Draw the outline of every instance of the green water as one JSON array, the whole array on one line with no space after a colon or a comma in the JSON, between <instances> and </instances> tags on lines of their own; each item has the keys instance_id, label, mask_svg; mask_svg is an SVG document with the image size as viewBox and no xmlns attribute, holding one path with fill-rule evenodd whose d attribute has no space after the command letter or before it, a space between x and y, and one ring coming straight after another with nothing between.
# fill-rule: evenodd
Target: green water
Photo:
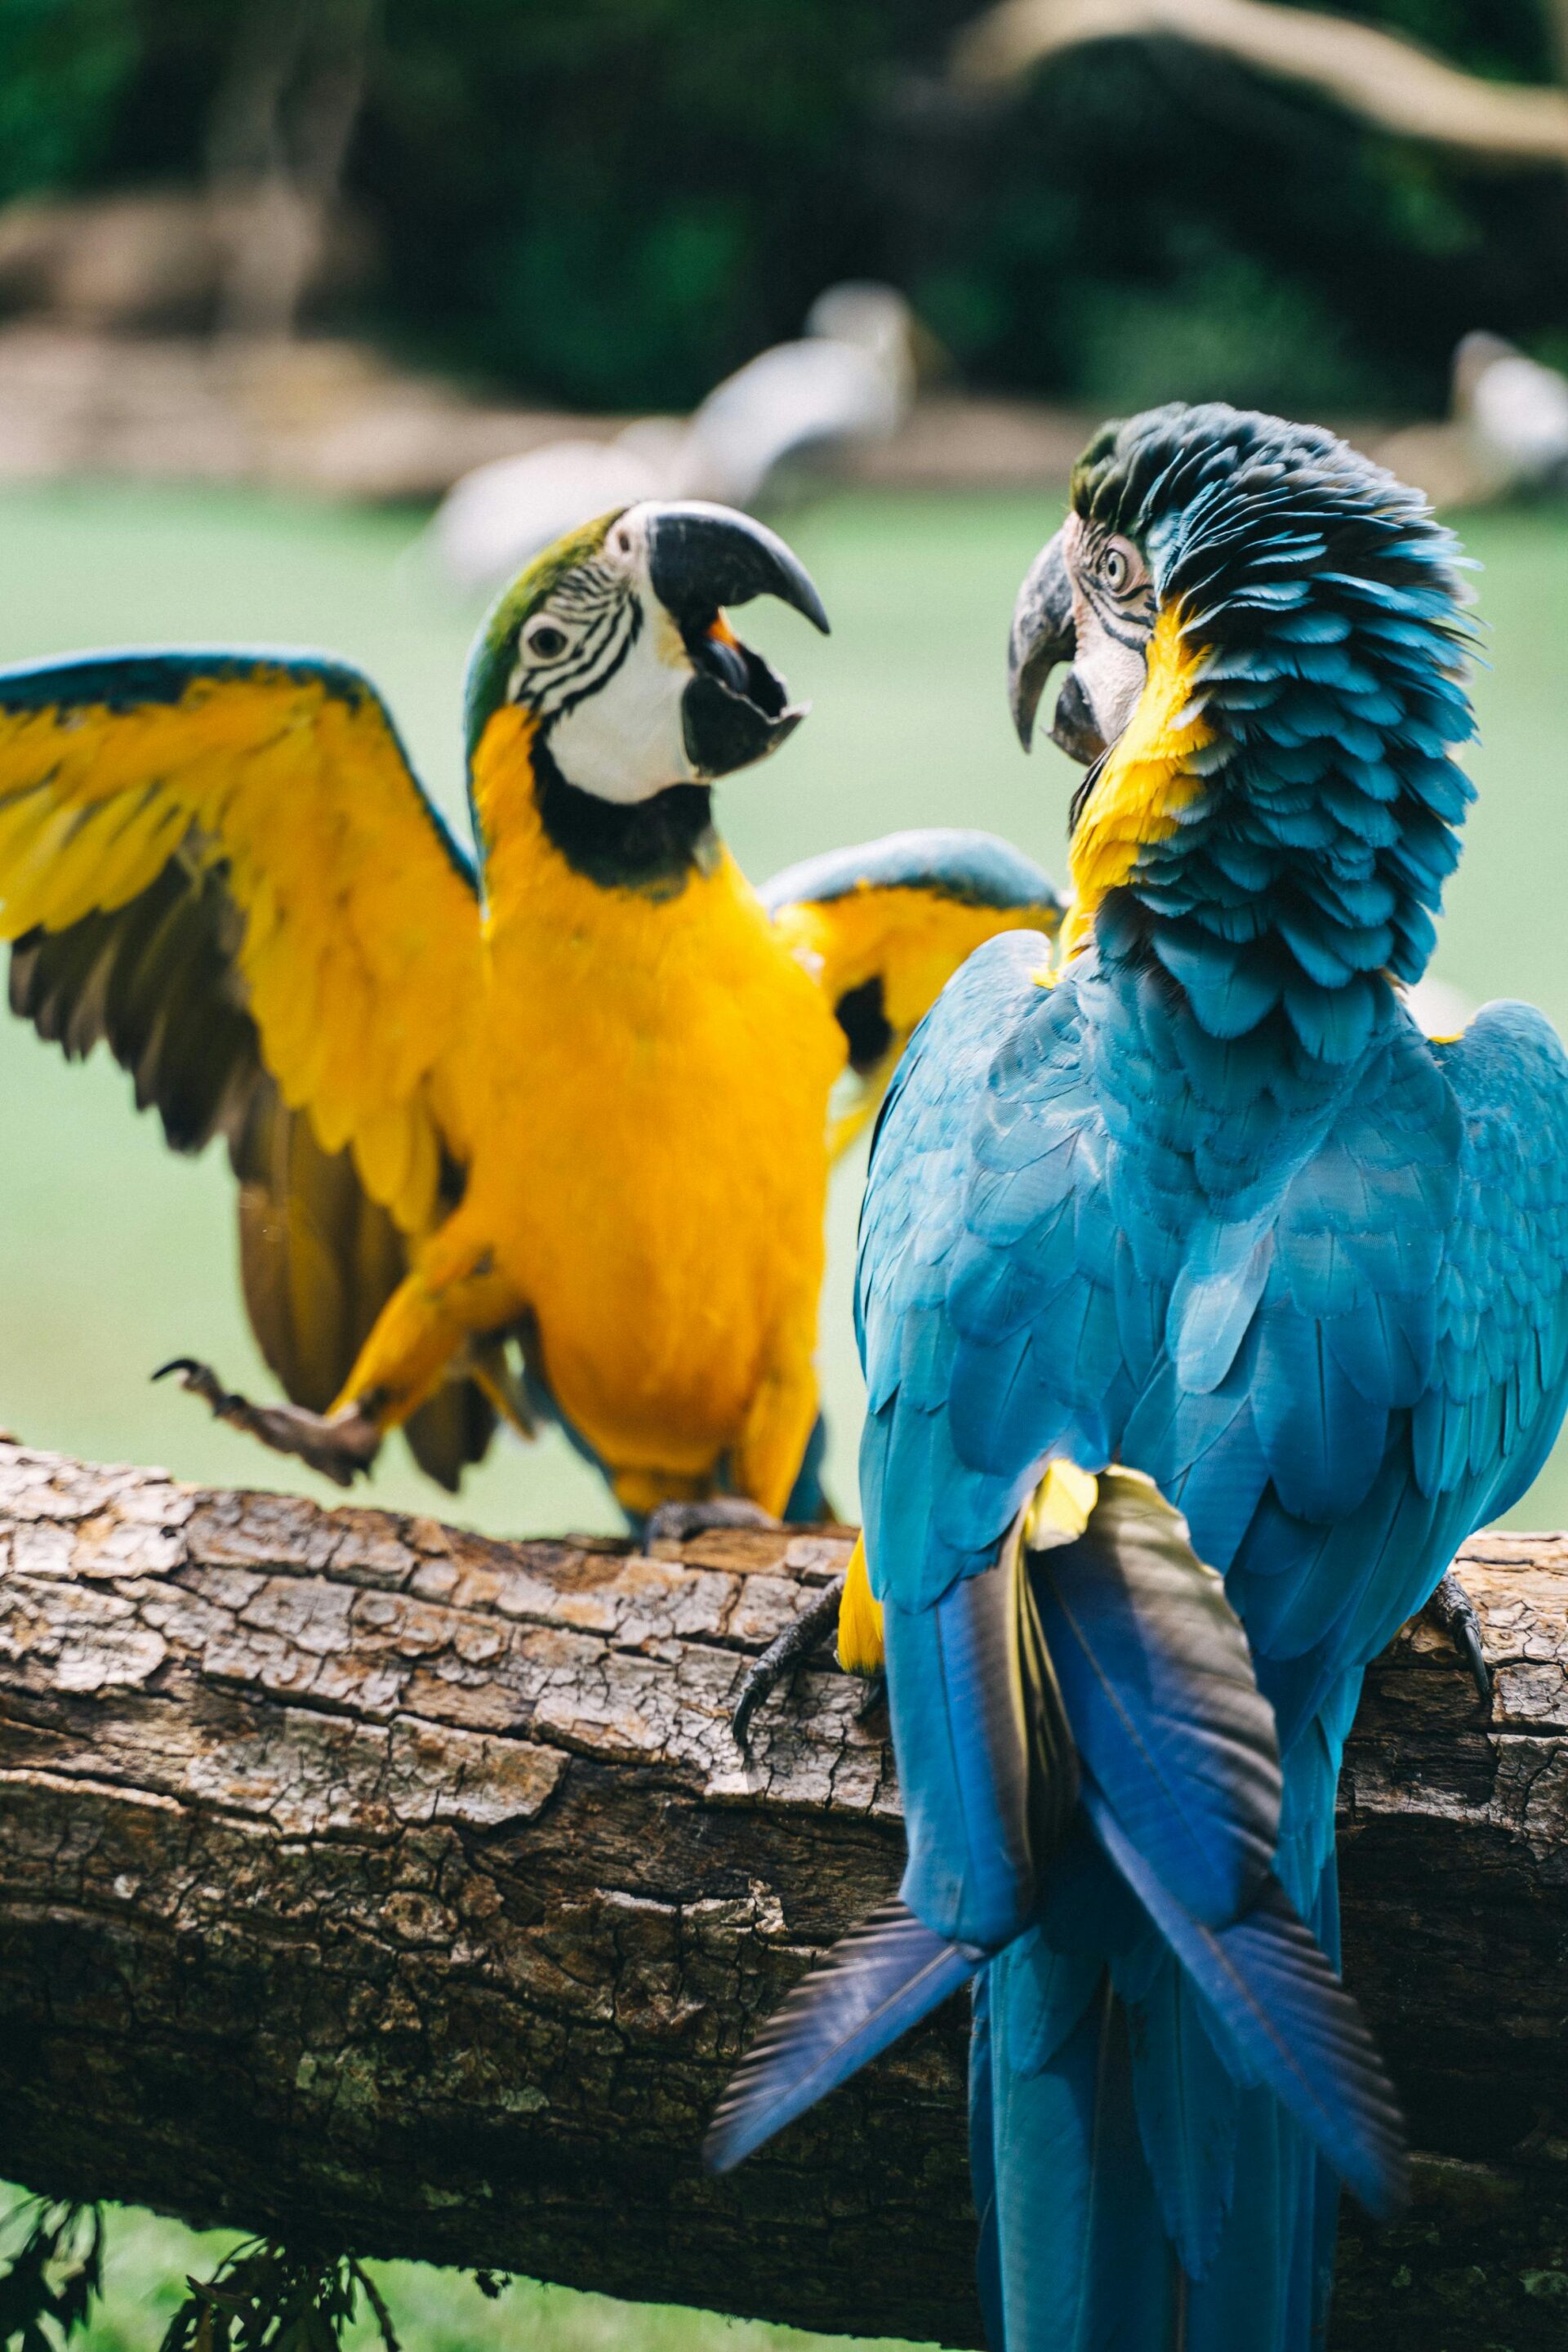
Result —
<instances>
[{"instance_id":1,"label":"green water","mask_svg":"<svg viewBox=\"0 0 1568 2352\"><path fill-rule=\"evenodd\" d=\"M1002 691L1005 630L1018 579L1060 509L1042 497L845 499L795 518L788 533L814 571L836 625L826 643L778 608L759 608L747 628L816 709L781 758L722 788L721 819L747 870L759 878L792 858L899 825L961 822L1004 831L1059 873L1071 771L1050 748L1026 761L1010 735ZM207 1356L237 1384L268 1385L237 1307L229 1179L220 1154L178 1162L130 1106L129 1081L104 1059L72 1069L18 1024L0 1019L0 1420L30 1441L102 1458L156 1461L191 1478L269 1483L270 1459L207 1420L191 1399L148 1388L146 1372L178 1351ZM0 496L0 659L136 641L305 643L352 656L382 684L429 786L450 814L460 814L458 687L474 614L446 598L413 550L418 520L223 494L73 488ZM1568 518L1559 509L1468 519L1491 665L1477 686L1484 741L1469 764L1481 790L1435 968L1471 999L1524 995L1568 1030ZM807 2339L520 2285L492 2305L468 2283L409 2266L386 2266L407 2342L420 2352L526 2341L547 2352L757 2347ZM557 1440L503 1443L448 1514L498 1533L613 1525L598 1484ZM829 1474L841 1508L852 1509L859 1388L847 1318L858 1167L849 1168L835 1191L821 1362L834 1438ZM162 2282L207 2255L174 2225L128 2218L116 2225L109 2310L94 2346L153 2346L167 2315ZM1515 1519L1538 1526L1568 1522L1568 1454L1562 1446ZM385 1503L429 1508L435 1494L392 1448L374 1490ZM278 1465L275 1484L310 1486L294 1465Z\"/></svg>"}]
</instances>

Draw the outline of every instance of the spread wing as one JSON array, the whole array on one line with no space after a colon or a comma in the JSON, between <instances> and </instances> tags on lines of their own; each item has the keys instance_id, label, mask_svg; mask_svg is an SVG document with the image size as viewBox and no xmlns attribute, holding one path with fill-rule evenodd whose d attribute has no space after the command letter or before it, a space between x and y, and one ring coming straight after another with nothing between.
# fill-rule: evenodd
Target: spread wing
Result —
<instances>
[{"instance_id":1,"label":"spread wing","mask_svg":"<svg viewBox=\"0 0 1568 2352\"><path fill-rule=\"evenodd\" d=\"M1456 1045L1433 1046L1402 1018L1261 1215L1219 1220L1213 1202L1247 1171L1205 1160L1203 1098L1224 1099L1227 1055L1173 1069L1152 994L1112 1035L1122 1117L1092 1066L1111 1026L1100 1003L1092 1036L1082 1009L1101 983L1088 958L1050 992L1033 985L1027 943L1005 940L972 961L900 1070L879 1138L863 1222L858 1306L870 1406L861 1470L871 1551L906 1607L930 1603L957 1575L984 1565L1053 1451L1092 1467L1116 1457L1148 1473L1187 1517L1198 1555L1222 1570L1279 1716L1283 1745L1332 1695L1426 1598L1464 1536L1519 1498L1556 1436L1568 1384L1568 1060L1546 1022L1517 1004L1489 1007Z\"/></svg>"},{"instance_id":2,"label":"spread wing","mask_svg":"<svg viewBox=\"0 0 1568 2352\"><path fill-rule=\"evenodd\" d=\"M248 1308L267 1359L294 1401L319 1408L331 1401L384 1299L406 1269L409 1246L457 1197L468 1151L464 1047L479 983L479 921L473 875L418 785L385 707L363 675L314 656L130 652L0 671L0 936L12 940L11 1005L75 1057L102 1040L135 1079L138 1106L158 1108L171 1146L194 1151L222 1132L241 1183L242 1262ZM475 1392L438 1396L410 1436L426 1465L450 1481L489 1434L488 1411Z\"/></svg>"},{"instance_id":3,"label":"spread wing","mask_svg":"<svg viewBox=\"0 0 1568 2352\"><path fill-rule=\"evenodd\" d=\"M1055 936L1064 907L1048 877L1027 857L999 837L970 829L935 828L907 831L800 863L775 876L760 893L777 928L825 991L847 1040L849 1078L834 1123L833 1148L841 1150L875 1113L909 1038L952 975L973 950L999 931L1025 928Z\"/></svg>"}]
</instances>

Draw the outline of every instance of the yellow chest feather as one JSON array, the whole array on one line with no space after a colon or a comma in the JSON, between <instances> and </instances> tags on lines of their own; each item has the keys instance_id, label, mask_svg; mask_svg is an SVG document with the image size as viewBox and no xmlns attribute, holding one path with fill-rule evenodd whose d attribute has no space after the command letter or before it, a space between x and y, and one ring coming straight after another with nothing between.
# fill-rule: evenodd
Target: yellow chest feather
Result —
<instances>
[{"instance_id":1,"label":"yellow chest feather","mask_svg":"<svg viewBox=\"0 0 1568 2352\"><path fill-rule=\"evenodd\" d=\"M504 841L490 860L485 1051L469 1192L503 1267L536 1314L549 1381L567 1414L601 1445L622 1453L656 1439L664 1460L685 1432L697 1467L737 1431L783 1326L815 1320L822 1265L828 1094L844 1060L844 1039L819 991L793 959L728 854L670 897L603 887L573 870L544 835L531 796L508 809Z\"/></svg>"}]
</instances>

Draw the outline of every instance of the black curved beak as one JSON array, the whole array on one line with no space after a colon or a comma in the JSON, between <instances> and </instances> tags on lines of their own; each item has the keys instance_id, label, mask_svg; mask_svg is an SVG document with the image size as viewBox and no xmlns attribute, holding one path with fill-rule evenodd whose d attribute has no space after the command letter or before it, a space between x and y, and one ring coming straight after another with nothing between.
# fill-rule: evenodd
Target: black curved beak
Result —
<instances>
[{"instance_id":1,"label":"black curved beak","mask_svg":"<svg viewBox=\"0 0 1568 2352\"><path fill-rule=\"evenodd\" d=\"M679 624L694 614L711 615L721 607L740 604L763 593L780 597L827 635L830 626L820 596L805 568L778 535L758 521L732 509L701 500L659 505L649 513L647 527L649 576L655 593Z\"/></svg>"},{"instance_id":2,"label":"black curved beak","mask_svg":"<svg viewBox=\"0 0 1568 2352\"><path fill-rule=\"evenodd\" d=\"M652 509L647 530L651 588L679 629L695 673L682 698L682 725L687 754L699 779L723 776L770 755L800 723L807 706L789 704L785 686L763 659L732 635L721 619L721 609L765 594L778 596L826 634L829 625L820 597L804 566L776 534L752 519L720 506L692 500Z\"/></svg>"},{"instance_id":3,"label":"black curved beak","mask_svg":"<svg viewBox=\"0 0 1568 2352\"><path fill-rule=\"evenodd\" d=\"M1066 561L1061 530L1041 551L1024 583L1015 608L1009 646L1009 701L1016 728L1026 752L1030 749L1037 709L1051 672L1063 662L1070 663L1076 652L1071 583ZM1105 749L1077 674L1070 674L1058 698L1051 730L1052 739L1071 757L1086 764L1100 757Z\"/></svg>"}]
</instances>

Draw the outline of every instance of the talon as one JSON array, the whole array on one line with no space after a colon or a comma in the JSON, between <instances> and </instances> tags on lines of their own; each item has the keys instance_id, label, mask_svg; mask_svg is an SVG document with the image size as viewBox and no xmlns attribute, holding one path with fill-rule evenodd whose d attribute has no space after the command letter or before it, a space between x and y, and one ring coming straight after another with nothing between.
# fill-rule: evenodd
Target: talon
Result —
<instances>
[{"instance_id":1,"label":"talon","mask_svg":"<svg viewBox=\"0 0 1568 2352\"><path fill-rule=\"evenodd\" d=\"M1426 1612L1447 1634L1468 1668L1482 1705L1489 1709L1492 1697L1491 1677L1484 1657L1479 1616L1472 1601L1451 1570L1444 1575L1426 1605Z\"/></svg>"},{"instance_id":2,"label":"talon","mask_svg":"<svg viewBox=\"0 0 1568 2352\"><path fill-rule=\"evenodd\" d=\"M783 1523L748 1499L735 1496L717 1496L697 1501L673 1501L661 1504L648 1516L643 1529L643 1541L649 1544L662 1540L680 1543L698 1534L717 1529L732 1528L776 1531Z\"/></svg>"},{"instance_id":3,"label":"talon","mask_svg":"<svg viewBox=\"0 0 1568 2352\"><path fill-rule=\"evenodd\" d=\"M748 1752L750 1725L757 1709L773 1690L837 1628L845 1582L839 1577L765 1649L746 1672L731 1718L731 1734L743 1755Z\"/></svg>"},{"instance_id":4,"label":"talon","mask_svg":"<svg viewBox=\"0 0 1568 2352\"><path fill-rule=\"evenodd\" d=\"M224 1408L242 1408L246 1400L224 1390L211 1368L198 1360L182 1357L171 1360L157 1369L151 1377L153 1384L173 1374L178 1374L183 1388L202 1397L219 1418L224 1417Z\"/></svg>"},{"instance_id":5,"label":"talon","mask_svg":"<svg viewBox=\"0 0 1568 2352\"><path fill-rule=\"evenodd\" d=\"M278 1453L293 1456L345 1488L372 1466L381 1444L382 1431L375 1421L356 1407L330 1419L291 1405L256 1406L240 1393L226 1390L211 1368L196 1359L176 1358L163 1364L152 1376L154 1382L175 1373L184 1388L206 1402L216 1418Z\"/></svg>"},{"instance_id":6,"label":"talon","mask_svg":"<svg viewBox=\"0 0 1568 2352\"><path fill-rule=\"evenodd\" d=\"M879 1668L868 1677L865 1690L856 1711L856 1722L864 1722L885 1702L887 1694L887 1676L885 1668Z\"/></svg>"}]
</instances>

